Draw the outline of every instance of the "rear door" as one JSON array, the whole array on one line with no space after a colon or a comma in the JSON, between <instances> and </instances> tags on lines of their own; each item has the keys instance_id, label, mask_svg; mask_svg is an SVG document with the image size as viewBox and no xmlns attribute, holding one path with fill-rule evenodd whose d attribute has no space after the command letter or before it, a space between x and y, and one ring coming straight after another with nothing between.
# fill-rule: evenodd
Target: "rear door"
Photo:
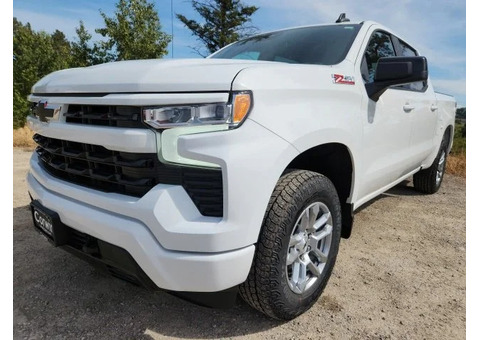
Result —
<instances>
[{"instance_id":1,"label":"rear door","mask_svg":"<svg viewBox=\"0 0 480 340\"><path fill-rule=\"evenodd\" d=\"M438 117L437 118L438 111L435 94L428 81L413 83L396 87L399 91L404 91L404 95L406 99L406 103L411 107L409 114L412 126L412 130L410 142L411 149L409 161L409 166L418 167L432 151L434 134ZM417 56L418 52L412 47L403 41L393 36L392 37L398 56Z\"/></svg>"}]
</instances>

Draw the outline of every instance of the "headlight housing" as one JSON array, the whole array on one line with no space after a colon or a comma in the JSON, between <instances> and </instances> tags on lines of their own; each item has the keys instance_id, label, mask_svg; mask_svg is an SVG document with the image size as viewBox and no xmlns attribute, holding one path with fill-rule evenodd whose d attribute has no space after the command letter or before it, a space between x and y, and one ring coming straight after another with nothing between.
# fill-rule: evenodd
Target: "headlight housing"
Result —
<instances>
[{"instance_id":1,"label":"headlight housing","mask_svg":"<svg viewBox=\"0 0 480 340\"><path fill-rule=\"evenodd\" d=\"M152 107L147 107L142 110L143 121L150 126L156 129L164 129L182 126L213 125L226 124L231 128L236 128L245 120L252 107L252 97L251 92L246 91L244 92L235 92L232 94L231 101L227 103L214 103L191 105Z\"/></svg>"}]
</instances>

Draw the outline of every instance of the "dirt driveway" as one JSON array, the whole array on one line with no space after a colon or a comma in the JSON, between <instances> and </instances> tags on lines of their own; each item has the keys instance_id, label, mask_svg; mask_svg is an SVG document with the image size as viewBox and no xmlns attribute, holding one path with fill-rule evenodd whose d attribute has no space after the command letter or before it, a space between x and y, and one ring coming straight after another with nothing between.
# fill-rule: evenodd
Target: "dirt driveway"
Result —
<instances>
[{"instance_id":1,"label":"dirt driveway","mask_svg":"<svg viewBox=\"0 0 480 340\"><path fill-rule=\"evenodd\" d=\"M69 254L53 247L32 229L28 207L29 200L25 180L29 153L16 148L14 152L14 242L13 246L14 294L14 338L95 339L230 338L239 337L262 339L465 339L465 180L447 175L439 193L431 196L418 195L408 183L396 187L357 213L352 236L349 240L342 240L338 260L331 279L322 297L311 310L293 321L284 323L270 320L250 308L240 299L234 308L227 310L214 310L196 306L162 292L152 293L101 273Z\"/></svg>"}]
</instances>

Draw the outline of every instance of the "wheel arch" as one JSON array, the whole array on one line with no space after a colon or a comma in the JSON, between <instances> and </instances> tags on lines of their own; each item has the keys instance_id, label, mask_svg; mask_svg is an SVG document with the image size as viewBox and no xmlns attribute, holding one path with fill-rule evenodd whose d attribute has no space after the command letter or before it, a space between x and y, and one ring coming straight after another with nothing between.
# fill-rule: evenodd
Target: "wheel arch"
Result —
<instances>
[{"instance_id":1,"label":"wheel arch","mask_svg":"<svg viewBox=\"0 0 480 340\"><path fill-rule=\"evenodd\" d=\"M448 125L445 130L443 134L448 136L449 143L448 148L448 154L451 150L453 145L454 132L454 128L452 125Z\"/></svg>"},{"instance_id":2,"label":"wheel arch","mask_svg":"<svg viewBox=\"0 0 480 340\"><path fill-rule=\"evenodd\" d=\"M336 188L341 203L342 217L342 230L341 237L348 238L351 234L353 222L353 205L348 201L353 193L354 181L354 160L351 151L345 144L333 142L319 145L310 148L297 155L285 168L284 173L294 169L307 170L317 172L322 174L330 179Z\"/></svg>"}]
</instances>

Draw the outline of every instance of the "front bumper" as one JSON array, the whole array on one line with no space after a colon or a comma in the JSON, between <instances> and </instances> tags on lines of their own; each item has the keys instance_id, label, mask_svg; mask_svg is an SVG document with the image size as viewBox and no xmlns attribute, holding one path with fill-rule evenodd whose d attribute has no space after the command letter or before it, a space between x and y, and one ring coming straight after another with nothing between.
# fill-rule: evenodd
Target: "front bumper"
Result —
<instances>
[{"instance_id":1,"label":"front bumper","mask_svg":"<svg viewBox=\"0 0 480 340\"><path fill-rule=\"evenodd\" d=\"M88 262L101 270L123 280L145 288L151 290L158 290L159 288L144 272L129 253L124 249L81 232L67 226L60 221L58 215L52 211L47 212L43 206L39 202L34 200L31 203L32 216L35 221L35 211L41 210L51 218L55 226L53 227L54 235L46 234L44 229L38 226L34 223L35 228L51 242L54 246L59 247ZM184 299L204 306L216 308L231 308L235 303L238 292L238 286L233 287L222 291L214 292L190 292L166 291L172 294Z\"/></svg>"},{"instance_id":2,"label":"front bumper","mask_svg":"<svg viewBox=\"0 0 480 340\"><path fill-rule=\"evenodd\" d=\"M224 188L224 217L212 217L202 216L182 186L158 184L141 198L112 193L101 192L55 178L42 169L34 152L27 180L31 196L47 208L58 213L62 223L74 229L124 249L129 253L144 272L159 288L176 291L213 292L227 289L243 282L248 275L266 207L278 179L288 164L298 153L289 143L260 125L247 119L241 128L229 131L215 132L181 136L178 140L178 152L182 157L218 164L222 169ZM56 138L68 138L63 129L70 124L43 124L41 133ZM78 142L102 142L95 128L81 130L85 133L78 138ZM140 144L130 146L134 149L146 146ZM142 152L151 152L149 147ZM153 133L147 129L146 134Z\"/></svg>"},{"instance_id":3,"label":"front bumper","mask_svg":"<svg viewBox=\"0 0 480 340\"><path fill-rule=\"evenodd\" d=\"M62 223L81 232L125 249L134 259L151 280L160 288L175 291L208 292L220 291L234 286L244 281L249 271L255 249L254 245L233 251L218 253L201 253L170 251L163 248L143 223L101 209L97 207L56 194L46 189L29 172L27 179L30 193L33 199L38 200L44 206L58 214Z\"/></svg>"}]
</instances>

